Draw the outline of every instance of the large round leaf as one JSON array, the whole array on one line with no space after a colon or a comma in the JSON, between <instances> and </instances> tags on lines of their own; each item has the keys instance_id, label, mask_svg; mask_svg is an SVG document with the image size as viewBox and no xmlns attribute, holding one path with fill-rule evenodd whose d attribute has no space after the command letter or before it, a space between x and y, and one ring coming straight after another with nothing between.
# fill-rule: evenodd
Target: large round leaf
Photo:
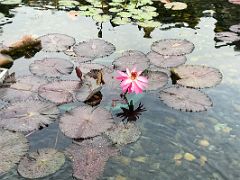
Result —
<instances>
[{"instance_id":1,"label":"large round leaf","mask_svg":"<svg viewBox=\"0 0 240 180\"><path fill-rule=\"evenodd\" d=\"M6 108L1 111L0 112L0 127L11 130L16 131L29 131L36 130L47 125L51 123L58 117L59 113L59 112L56 106L51 103L38 101L30 100L26 102L17 102L10 105Z\"/></svg>"},{"instance_id":2,"label":"large round leaf","mask_svg":"<svg viewBox=\"0 0 240 180\"><path fill-rule=\"evenodd\" d=\"M233 25L228 29L230 30L237 33L240 33L240 24L235 24L237 25ZM239 4L240 4L240 0L239 0Z\"/></svg>"},{"instance_id":3,"label":"large round leaf","mask_svg":"<svg viewBox=\"0 0 240 180\"><path fill-rule=\"evenodd\" d=\"M209 97L202 92L198 90L194 89L187 88L179 86L172 86L174 87L167 88L161 91L160 94L160 99L167 105L175 109L179 110L195 112L204 111L212 107L212 103Z\"/></svg>"},{"instance_id":4,"label":"large round leaf","mask_svg":"<svg viewBox=\"0 0 240 180\"><path fill-rule=\"evenodd\" d=\"M116 124L109 130L105 133L112 141L115 144L121 145L125 145L131 143L136 142L139 138L141 134L141 132L137 126L136 125L136 124L128 122L129 123L122 123Z\"/></svg>"},{"instance_id":5,"label":"large round leaf","mask_svg":"<svg viewBox=\"0 0 240 180\"><path fill-rule=\"evenodd\" d=\"M98 58L107 56L112 54L115 50L115 46L112 44L108 42L101 39L92 39L88 41L84 41L79 43L73 47L73 49L76 55L81 57L94 58Z\"/></svg>"},{"instance_id":6,"label":"large round leaf","mask_svg":"<svg viewBox=\"0 0 240 180\"><path fill-rule=\"evenodd\" d=\"M66 114L61 117L60 121L60 125L59 125L62 132L67 136L73 138L86 138L93 137L99 135L104 132L111 127L113 123L113 119L111 113L105 109L101 107L95 108L85 105L87 106L81 106L72 110L71 112Z\"/></svg>"},{"instance_id":7,"label":"large round leaf","mask_svg":"<svg viewBox=\"0 0 240 180\"><path fill-rule=\"evenodd\" d=\"M167 9L176 10L182 10L187 8L187 4L186 3L178 2L173 2L169 3L167 3L163 6Z\"/></svg>"},{"instance_id":8,"label":"large round leaf","mask_svg":"<svg viewBox=\"0 0 240 180\"><path fill-rule=\"evenodd\" d=\"M152 64L159 67L166 68L176 67L185 63L187 59L186 56L164 56L152 51L148 53L147 56Z\"/></svg>"},{"instance_id":9,"label":"large round leaf","mask_svg":"<svg viewBox=\"0 0 240 180\"><path fill-rule=\"evenodd\" d=\"M225 32L219 32L215 34L216 39L220 41L226 42L227 43L231 43L237 41L239 41L240 40L240 36L238 34L231 32L227 32L227 31Z\"/></svg>"},{"instance_id":10,"label":"large round leaf","mask_svg":"<svg viewBox=\"0 0 240 180\"><path fill-rule=\"evenodd\" d=\"M198 65L182 65L184 66L180 66L172 70L178 77L177 84L179 84L188 87L199 88L203 88L212 87L220 83L222 79L222 75L220 71L218 69L210 67Z\"/></svg>"},{"instance_id":11,"label":"large round leaf","mask_svg":"<svg viewBox=\"0 0 240 180\"><path fill-rule=\"evenodd\" d=\"M84 76L85 74L90 72L92 70L102 70L104 74L107 74L112 72L112 69L109 68L101 64L93 63L78 63L78 67L81 71Z\"/></svg>"},{"instance_id":12,"label":"large round leaf","mask_svg":"<svg viewBox=\"0 0 240 180\"><path fill-rule=\"evenodd\" d=\"M99 179L103 172L107 161L108 161L109 157L114 156L118 154L118 149L112 147L110 143L104 138L100 136L92 139L85 140L81 142L78 143L78 145L75 144L69 147L66 152L70 157L72 159L73 165L73 176L79 179L90 180L94 180Z\"/></svg>"},{"instance_id":13,"label":"large round leaf","mask_svg":"<svg viewBox=\"0 0 240 180\"><path fill-rule=\"evenodd\" d=\"M41 41L42 49L45 51L55 52L64 51L68 49L75 44L75 39L72 37L64 34L52 33L53 34L49 34L39 37L39 38Z\"/></svg>"},{"instance_id":14,"label":"large round leaf","mask_svg":"<svg viewBox=\"0 0 240 180\"><path fill-rule=\"evenodd\" d=\"M143 53L139 51L134 50L131 50L123 52L122 56L114 60L113 63L114 67L117 69L124 71L126 70L126 68L132 69L135 65L136 66L138 70L144 70L148 68L149 66L149 60L144 53Z\"/></svg>"},{"instance_id":15,"label":"large round leaf","mask_svg":"<svg viewBox=\"0 0 240 180\"><path fill-rule=\"evenodd\" d=\"M32 152L30 153L21 160L19 165L18 166L18 170L19 174L25 178L29 178L32 179L44 177L52 174L59 170L65 162L65 157L63 153L57 151L57 150L49 148L42 148L44 149L40 149L36 152Z\"/></svg>"},{"instance_id":16,"label":"large round leaf","mask_svg":"<svg viewBox=\"0 0 240 180\"><path fill-rule=\"evenodd\" d=\"M162 55L167 56L176 56L188 54L192 52L194 48L194 44L186 40L178 39L164 39L162 40L156 41L152 44L151 49L156 52Z\"/></svg>"},{"instance_id":17,"label":"large round leaf","mask_svg":"<svg viewBox=\"0 0 240 180\"><path fill-rule=\"evenodd\" d=\"M31 72L35 75L41 76L52 77L59 77L63 75L67 75L72 73L74 65L69 61L64 59L58 58L46 58L42 60L37 60L33 63L31 64L29 68Z\"/></svg>"},{"instance_id":18,"label":"large round leaf","mask_svg":"<svg viewBox=\"0 0 240 180\"><path fill-rule=\"evenodd\" d=\"M19 162L21 157L27 152L29 147L27 141L27 139L22 134L18 133L14 133L6 130L0 129L0 160L1 158L0 165L0 174L6 172L15 166L15 164Z\"/></svg>"},{"instance_id":19,"label":"large round leaf","mask_svg":"<svg viewBox=\"0 0 240 180\"><path fill-rule=\"evenodd\" d=\"M73 101L74 101L76 92L78 92L82 85L81 82L77 81L55 81L57 82L53 82L40 86L38 92L39 96L44 99L48 100L57 104L60 104L69 103Z\"/></svg>"},{"instance_id":20,"label":"large round leaf","mask_svg":"<svg viewBox=\"0 0 240 180\"><path fill-rule=\"evenodd\" d=\"M146 77L147 77L148 81L147 89L145 90L156 90L162 88L166 85L167 85L168 81L168 75L166 73L159 71L146 71L148 72L142 74Z\"/></svg>"}]
</instances>

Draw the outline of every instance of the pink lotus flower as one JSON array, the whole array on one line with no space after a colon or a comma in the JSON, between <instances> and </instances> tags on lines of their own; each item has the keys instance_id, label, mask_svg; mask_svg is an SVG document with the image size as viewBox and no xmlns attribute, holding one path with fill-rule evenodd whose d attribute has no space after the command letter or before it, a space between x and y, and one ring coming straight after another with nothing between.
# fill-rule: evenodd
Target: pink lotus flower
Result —
<instances>
[{"instance_id":1,"label":"pink lotus flower","mask_svg":"<svg viewBox=\"0 0 240 180\"><path fill-rule=\"evenodd\" d=\"M136 71L136 67L134 67L130 72L128 68L127 68L125 73L121 71L116 71L118 72L120 76L116 77L118 78L116 79L121 81L121 86L122 90L125 94L125 92L131 93L135 92L136 94L141 93L143 92L141 91L147 87L147 85L148 81L146 77L142 76L140 76L142 72L143 71Z\"/></svg>"}]
</instances>

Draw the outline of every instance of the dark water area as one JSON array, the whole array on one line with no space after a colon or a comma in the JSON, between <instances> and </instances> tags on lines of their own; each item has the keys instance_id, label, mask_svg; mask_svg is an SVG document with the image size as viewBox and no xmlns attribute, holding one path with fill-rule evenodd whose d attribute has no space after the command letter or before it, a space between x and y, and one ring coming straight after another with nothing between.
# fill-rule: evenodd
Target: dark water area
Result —
<instances>
[{"instance_id":1,"label":"dark water area","mask_svg":"<svg viewBox=\"0 0 240 180\"><path fill-rule=\"evenodd\" d=\"M5 17L0 19L0 42L8 45L19 40L22 36L31 34L37 37L51 33L62 33L73 37L79 42L97 38L101 38L115 45L117 50L111 55L107 57L96 59L95 62L110 66L115 58L119 57L125 50L136 50L148 53L153 42L162 39L187 39L195 45L194 51L186 56L187 60L186 64L205 65L219 69L223 77L222 82L215 87L201 90L210 97L214 106L205 112L185 112L176 110L165 105L159 98L159 91L148 92L133 96L135 109L140 102L146 110L140 114L136 122L141 131L141 136L138 141L124 146L119 156L110 158L100 179L117 180L149 180L240 180L240 80L240 41L228 43L220 42L216 39L216 33L227 31L233 25L240 24L240 5L234 5L225 0L180 0L188 4L188 8L180 11L166 10L159 1L154 1L152 6L156 7L159 14L154 20L161 23L160 27L154 28L143 28L139 26L135 22L117 26L109 21L101 23L95 21L92 17L78 16L72 16L69 9L65 10L59 9L58 1L24 1L19 6L6 6L0 5L0 11ZM49 147L64 151L73 141L63 135L58 126L58 121L47 127L35 132L27 137L30 145L30 151ZM48 57L58 57L70 59L64 52L54 53L40 51L33 57L29 59L23 57L15 60L9 72L15 72L17 76L30 75L29 66L33 61ZM67 159L65 165L54 174L41 179L73 179L71 161ZM8 172L2 175L0 179L7 180L24 179L17 172L15 167ZM99 105L111 109L111 102L104 101ZM116 108L111 110L115 118L121 110ZM68 78L76 79L74 72ZM88 4L84 0L80 4ZM106 10L105 14L110 14Z\"/></svg>"}]
</instances>

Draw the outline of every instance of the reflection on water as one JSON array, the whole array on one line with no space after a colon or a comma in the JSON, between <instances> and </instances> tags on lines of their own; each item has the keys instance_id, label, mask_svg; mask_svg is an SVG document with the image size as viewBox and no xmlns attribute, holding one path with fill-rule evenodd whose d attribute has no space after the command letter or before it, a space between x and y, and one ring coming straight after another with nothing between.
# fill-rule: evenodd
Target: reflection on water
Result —
<instances>
[{"instance_id":1,"label":"reflection on water","mask_svg":"<svg viewBox=\"0 0 240 180\"><path fill-rule=\"evenodd\" d=\"M224 179L235 180L240 179L239 171L240 167L240 124L239 120L240 110L240 96L239 69L240 65L239 42L218 44L215 38L215 32L229 31L229 27L239 23L240 6L231 4L224 0L203 1L199 0L185 0L189 7L185 10L173 12L165 9L157 1L153 3L158 9L159 14L155 19L163 24L158 28L141 28L133 24L124 25L113 27L110 22L102 23L96 23L92 18L79 16L74 19L69 18L68 12L55 9L48 9L38 10L46 5L57 7L57 1L24 1L23 7L14 7L0 6L0 10L11 22L0 26L1 32L0 40L8 45L26 34L32 34L38 36L54 32L63 33L75 37L78 42L84 40L100 37L114 44L117 52L110 56L97 61L108 65L125 50L133 49L147 53L152 42L166 38L188 39L195 44L195 49L192 54L187 55L187 64L202 64L220 69L223 75L223 82L215 88L204 90L211 97L214 104L213 108L206 112L196 113L187 113L174 110L164 105L159 99L159 93L144 94L141 100L142 104L135 108L134 113L125 108L122 112L115 112L115 116L126 117L125 113L139 116L138 124L142 132L141 138L135 143L124 147L121 156L112 158L108 163L102 179L139 179L162 179L166 180L181 179L204 179L219 180ZM57 136L57 123L29 136L31 150L43 147L48 147L54 144ZM30 74L28 66L33 61L47 56L69 58L64 54L47 53L39 52L32 58L28 59L22 58L14 62L11 72L16 71L17 75ZM70 162L68 162L63 169L51 177L44 179L72 179ZM61 150L67 147L71 142L60 133L56 147ZM14 169L0 179L21 179Z\"/></svg>"}]
</instances>

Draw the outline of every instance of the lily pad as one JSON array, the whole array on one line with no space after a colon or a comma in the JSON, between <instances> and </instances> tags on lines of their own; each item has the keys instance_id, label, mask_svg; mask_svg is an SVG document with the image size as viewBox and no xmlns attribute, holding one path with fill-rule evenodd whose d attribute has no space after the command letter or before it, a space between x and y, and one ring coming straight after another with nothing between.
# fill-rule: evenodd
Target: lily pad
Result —
<instances>
[{"instance_id":1,"label":"lily pad","mask_svg":"<svg viewBox=\"0 0 240 180\"><path fill-rule=\"evenodd\" d=\"M91 39L93 40L85 41L81 42L73 47L73 49L77 56L91 58L98 58L108 56L112 54L115 50L115 46L112 44L108 42L101 39Z\"/></svg>"},{"instance_id":2,"label":"lily pad","mask_svg":"<svg viewBox=\"0 0 240 180\"><path fill-rule=\"evenodd\" d=\"M145 28L151 27L152 28L156 28L161 26L161 23L157 21L149 20L150 21L137 22L137 26L138 25Z\"/></svg>"},{"instance_id":3,"label":"lily pad","mask_svg":"<svg viewBox=\"0 0 240 180\"><path fill-rule=\"evenodd\" d=\"M168 83L168 79L169 79L167 74L163 72L159 71L148 71L142 74L146 77L147 77L148 81L148 85L146 90L155 90L163 88Z\"/></svg>"},{"instance_id":4,"label":"lily pad","mask_svg":"<svg viewBox=\"0 0 240 180\"><path fill-rule=\"evenodd\" d=\"M60 125L59 125L62 132L67 136L73 138L86 138L93 137L99 135L104 132L111 127L113 123L113 119L111 113L106 110L105 109L100 107L96 108L92 108L91 106L81 106L77 108L76 108L69 113L62 116L60 120Z\"/></svg>"},{"instance_id":5,"label":"lily pad","mask_svg":"<svg viewBox=\"0 0 240 180\"><path fill-rule=\"evenodd\" d=\"M212 102L208 96L202 92L198 90L179 86L175 86L164 89L160 93L160 99L167 105L175 109L185 111L196 112L205 111L212 107Z\"/></svg>"},{"instance_id":6,"label":"lily pad","mask_svg":"<svg viewBox=\"0 0 240 180\"><path fill-rule=\"evenodd\" d=\"M6 16L2 13L0 13L0 19L4 17Z\"/></svg>"},{"instance_id":7,"label":"lily pad","mask_svg":"<svg viewBox=\"0 0 240 180\"><path fill-rule=\"evenodd\" d=\"M163 6L167 9L176 10L182 10L187 8L187 4L186 3L178 2L173 2L169 3L167 3Z\"/></svg>"},{"instance_id":8,"label":"lily pad","mask_svg":"<svg viewBox=\"0 0 240 180\"><path fill-rule=\"evenodd\" d=\"M237 25L233 25L228 29L230 30L237 33L240 33L240 24L235 24ZM240 0L239 3L240 5Z\"/></svg>"},{"instance_id":9,"label":"lily pad","mask_svg":"<svg viewBox=\"0 0 240 180\"><path fill-rule=\"evenodd\" d=\"M117 25L122 25L127 24L131 22L131 19L130 18L126 18L116 17L112 19L112 22Z\"/></svg>"},{"instance_id":10,"label":"lily pad","mask_svg":"<svg viewBox=\"0 0 240 180\"><path fill-rule=\"evenodd\" d=\"M165 68L177 67L178 66L184 64L187 60L186 56L164 56L159 54L152 51L148 53L147 56L152 64L158 67Z\"/></svg>"},{"instance_id":11,"label":"lily pad","mask_svg":"<svg viewBox=\"0 0 240 180\"><path fill-rule=\"evenodd\" d=\"M72 145L68 148L66 152L67 154L71 159L73 163L73 176L78 179L90 180L94 180L99 179L103 172L105 167L106 163L111 156L114 156L118 154L118 149L112 147L110 143L104 138L100 136L92 139L85 140L77 144Z\"/></svg>"},{"instance_id":12,"label":"lily pad","mask_svg":"<svg viewBox=\"0 0 240 180\"><path fill-rule=\"evenodd\" d=\"M29 101L23 102L16 102L3 109L0 113L0 127L2 127L9 130L26 132L34 130L38 130L40 127L44 127L49 124L53 122L58 116L59 112L56 106L51 103L38 101L30 100Z\"/></svg>"},{"instance_id":13,"label":"lily pad","mask_svg":"<svg viewBox=\"0 0 240 180\"><path fill-rule=\"evenodd\" d=\"M216 33L215 36L217 40L222 41L229 43L235 42L236 41L240 41L240 36L238 34L231 32L218 32L220 33Z\"/></svg>"},{"instance_id":14,"label":"lily pad","mask_svg":"<svg viewBox=\"0 0 240 180\"><path fill-rule=\"evenodd\" d=\"M46 84L45 84L39 87L38 93L41 98L48 100L54 103L59 104L69 103L74 101L76 92L78 92L82 85L79 81L55 81L57 82L53 82Z\"/></svg>"},{"instance_id":15,"label":"lily pad","mask_svg":"<svg viewBox=\"0 0 240 180\"><path fill-rule=\"evenodd\" d=\"M15 166L15 164L19 162L22 156L26 154L29 148L27 140L22 134L18 133L14 133L6 130L0 129L0 155L1 159L0 164L0 174L4 173L8 171Z\"/></svg>"},{"instance_id":16,"label":"lily pad","mask_svg":"<svg viewBox=\"0 0 240 180\"><path fill-rule=\"evenodd\" d=\"M105 74L112 73L112 69L109 68L101 64L93 63L80 63L79 62L78 67L81 71L83 74L84 75L88 73L92 70L100 70Z\"/></svg>"},{"instance_id":17,"label":"lily pad","mask_svg":"<svg viewBox=\"0 0 240 180\"><path fill-rule=\"evenodd\" d=\"M151 49L156 52L162 55L167 56L178 56L188 54L192 52L194 48L194 44L186 40L178 39L164 39L162 40L156 41L152 44Z\"/></svg>"},{"instance_id":18,"label":"lily pad","mask_svg":"<svg viewBox=\"0 0 240 180\"><path fill-rule=\"evenodd\" d=\"M32 74L39 76L52 77L59 77L63 75L70 75L73 70L74 65L69 61L65 59L57 58L46 58L42 60L37 60L32 63L29 68Z\"/></svg>"},{"instance_id":19,"label":"lily pad","mask_svg":"<svg viewBox=\"0 0 240 180\"><path fill-rule=\"evenodd\" d=\"M39 37L39 38L41 41L42 48L44 51L55 52L64 51L68 49L75 44L75 39L73 37L63 34L55 33L51 33L53 34L49 34Z\"/></svg>"},{"instance_id":20,"label":"lily pad","mask_svg":"<svg viewBox=\"0 0 240 180\"><path fill-rule=\"evenodd\" d=\"M205 88L212 87L220 83L222 79L222 75L220 71L218 69L210 67L198 65L182 65L184 66L180 66L172 70L179 78L177 81L177 84L182 85L187 87L200 88Z\"/></svg>"},{"instance_id":21,"label":"lily pad","mask_svg":"<svg viewBox=\"0 0 240 180\"><path fill-rule=\"evenodd\" d=\"M104 22L108 22L111 18L111 16L104 14L97 14L99 15L95 15L93 16L93 20L95 20L97 22L103 23Z\"/></svg>"},{"instance_id":22,"label":"lily pad","mask_svg":"<svg viewBox=\"0 0 240 180\"><path fill-rule=\"evenodd\" d=\"M0 4L5 5L17 5L22 3L22 1L20 0L4 0L0 2Z\"/></svg>"},{"instance_id":23,"label":"lily pad","mask_svg":"<svg viewBox=\"0 0 240 180\"><path fill-rule=\"evenodd\" d=\"M128 68L131 69L136 65L138 69L143 70L147 69L149 66L149 60L144 53L143 53L139 51L134 50L131 50L123 52L122 56L118 58L113 61L113 64L115 68L120 70L125 71L127 67Z\"/></svg>"},{"instance_id":24,"label":"lily pad","mask_svg":"<svg viewBox=\"0 0 240 180\"><path fill-rule=\"evenodd\" d=\"M80 3L78 1L72 0L61 0L59 1L58 2L59 8L62 9L72 9L79 5Z\"/></svg>"},{"instance_id":25,"label":"lily pad","mask_svg":"<svg viewBox=\"0 0 240 180\"><path fill-rule=\"evenodd\" d=\"M240 0L228 0L229 2L233 4L240 5Z\"/></svg>"},{"instance_id":26,"label":"lily pad","mask_svg":"<svg viewBox=\"0 0 240 180\"><path fill-rule=\"evenodd\" d=\"M136 124L128 122L129 123L122 123L116 124L109 130L104 133L111 139L114 144L123 145L124 145L135 142L140 138L141 132L137 126L136 125Z\"/></svg>"},{"instance_id":27,"label":"lily pad","mask_svg":"<svg viewBox=\"0 0 240 180\"><path fill-rule=\"evenodd\" d=\"M117 17L118 16L125 18L128 18L132 16L132 14L131 13L122 11L122 12L117 13Z\"/></svg>"},{"instance_id":28,"label":"lily pad","mask_svg":"<svg viewBox=\"0 0 240 180\"><path fill-rule=\"evenodd\" d=\"M61 168L65 162L65 157L63 153L59 152L55 149L48 148L45 148L37 150L37 152L32 152L30 153L21 160L18 166L18 170L19 174L25 178L28 178L32 179L45 177L49 175L53 174Z\"/></svg>"}]
</instances>

